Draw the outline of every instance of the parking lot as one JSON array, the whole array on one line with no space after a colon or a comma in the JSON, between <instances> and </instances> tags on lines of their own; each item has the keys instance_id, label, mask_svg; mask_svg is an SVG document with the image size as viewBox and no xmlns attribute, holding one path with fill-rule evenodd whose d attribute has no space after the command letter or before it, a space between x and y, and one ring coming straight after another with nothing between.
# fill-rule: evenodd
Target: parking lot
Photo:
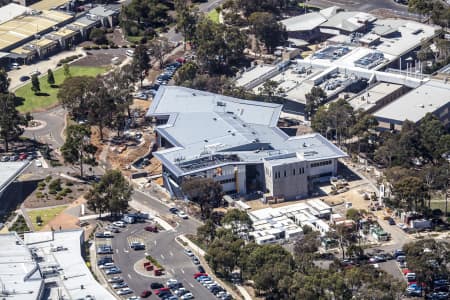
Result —
<instances>
[{"instance_id":1,"label":"parking lot","mask_svg":"<svg viewBox=\"0 0 450 300\"><path fill-rule=\"evenodd\" d=\"M182 284L185 289L193 294L196 299L218 299L198 282L194 279L193 274L198 272L197 266L193 263L191 258L184 253L184 248L175 241L177 233L173 231L162 230L157 233L146 231L145 228L149 223L126 224L124 228L119 228L120 232L114 233L112 238L95 237L96 249L101 245L109 245L112 250L112 254L97 254L97 261L103 257L112 257L113 262L110 267L113 265L120 269L120 273L116 274L105 275L106 269L101 269L106 280L119 276L135 294L131 293L121 296L126 299L133 296L140 296L143 291L151 290L153 294L150 298L158 298L154 295L155 291L150 288L151 283L160 283L166 286L168 279L175 279ZM165 270L163 275L158 277L154 275L153 271L147 271L141 266L146 255L150 255L160 263ZM145 244L145 249L141 250L134 250L129 247L131 243ZM104 228L109 224L105 223L103 228L97 232L110 231ZM114 290L118 291L126 286L122 286ZM185 221L180 218L180 222Z\"/></svg>"}]
</instances>

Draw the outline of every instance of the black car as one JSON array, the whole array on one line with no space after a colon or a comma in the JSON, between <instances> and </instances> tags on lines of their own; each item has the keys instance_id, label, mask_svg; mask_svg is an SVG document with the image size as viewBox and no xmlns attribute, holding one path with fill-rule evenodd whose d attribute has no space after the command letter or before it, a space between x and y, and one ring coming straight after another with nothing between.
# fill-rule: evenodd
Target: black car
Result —
<instances>
[{"instance_id":1,"label":"black car","mask_svg":"<svg viewBox=\"0 0 450 300\"><path fill-rule=\"evenodd\" d=\"M176 214L179 210L177 208L173 207L169 209L170 212L174 214Z\"/></svg>"},{"instance_id":2,"label":"black car","mask_svg":"<svg viewBox=\"0 0 450 300\"><path fill-rule=\"evenodd\" d=\"M393 218L389 218L388 221L389 225L396 225L396 223Z\"/></svg>"},{"instance_id":3,"label":"black car","mask_svg":"<svg viewBox=\"0 0 450 300\"><path fill-rule=\"evenodd\" d=\"M198 272L201 273L205 273L205 270L202 265L199 265L197 268Z\"/></svg>"},{"instance_id":4,"label":"black car","mask_svg":"<svg viewBox=\"0 0 450 300\"><path fill-rule=\"evenodd\" d=\"M153 282L150 284L150 288L155 290L156 289L163 288L164 286L164 285L158 282Z\"/></svg>"},{"instance_id":5,"label":"black car","mask_svg":"<svg viewBox=\"0 0 450 300\"><path fill-rule=\"evenodd\" d=\"M30 79L30 77L28 76L22 76L19 78L21 82L24 82Z\"/></svg>"},{"instance_id":6,"label":"black car","mask_svg":"<svg viewBox=\"0 0 450 300\"><path fill-rule=\"evenodd\" d=\"M167 291L163 291L159 293L158 296L160 298L164 299L169 297L172 296L171 292Z\"/></svg>"}]
</instances>

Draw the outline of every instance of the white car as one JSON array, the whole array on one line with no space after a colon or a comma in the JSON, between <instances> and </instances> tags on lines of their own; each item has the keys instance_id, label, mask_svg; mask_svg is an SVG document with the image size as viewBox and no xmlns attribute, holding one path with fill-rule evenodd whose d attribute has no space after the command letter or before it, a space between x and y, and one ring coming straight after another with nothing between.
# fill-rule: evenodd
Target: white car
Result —
<instances>
[{"instance_id":1,"label":"white car","mask_svg":"<svg viewBox=\"0 0 450 300\"><path fill-rule=\"evenodd\" d=\"M113 225L118 227L122 228L126 227L126 224L122 221L116 221L112 223Z\"/></svg>"},{"instance_id":2,"label":"white car","mask_svg":"<svg viewBox=\"0 0 450 300\"><path fill-rule=\"evenodd\" d=\"M118 296L119 295L125 295L133 293L133 292L134 291L129 288L124 288L117 291Z\"/></svg>"},{"instance_id":3,"label":"white car","mask_svg":"<svg viewBox=\"0 0 450 300\"><path fill-rule=\"evenodd\" d=\"M178 283L178 280L177 280L173 278L169 279L166 283L167 286L169 286L169 285Z\"/></svg>"},{"instance_id":4,"label":"white car","mask_svg":"<svg viewBox=\"0 0 450 300\"><path fill-rule=\"evenodd\" d=\"M179 298L182 300L184 300L193 299L194 297L192 293L187 293L183 295Z\"/></svg>"},{"instance_id":5,"label":"white car","mask_svg":"<svg viewBox=\"0 0 450 300\"><path fill-rule=\"evenodd\" d=\"M187 256L191 257L195 256L194 255L190 249L185 249L184 252Z\"/></svg>"},{"instance_id":6,"label":"white car","mask_svg":"<svg viewBox=\"0 0 450 300\"><path fill-rule=\"evenodd\" d=\"M189 292L184 288L180 288L174 292L176 296L181 296Z\"/></svg>"},{"instance_id":7,"label":"white car","mask_svg":"<svg viewBox=\"0 0 450 300\"><path fill-rule=\"evenodd\" d=\"M42 162L39 160L35 160L35 163L36 167L42 167Z\"/></svg>"},{"instance_id":8,"label":"white car","mask_svg":"<svg viewBox=\"0 0 450 300\"><path fill-rule=\"evenodd\" d=\"M110 278L109 277L108 282L112 283L116 283L124 281L123 280L123 278L119 276L115 276Z\"/></svg>"},{"instance_id":9,"label":"white car","mask_svg":"<svg viewBox=\"0 0 450 300\"><path fill-rule=\"evenodd\" d=\"M180 210L180 211L177 212L178 217L182 218L183 219L188 219L188 215L184 212Z\"/></svg>"},{"instance_id":10,"label":"white car","mask_svg":"<svg viewBox=\"0 0 450 300\"><path fill-rule=\"evenodd\" d=\"M133 297L128 297L127 300L140 300L141 298L137 296L131 296Z\"/></svg>"}]
</instances>

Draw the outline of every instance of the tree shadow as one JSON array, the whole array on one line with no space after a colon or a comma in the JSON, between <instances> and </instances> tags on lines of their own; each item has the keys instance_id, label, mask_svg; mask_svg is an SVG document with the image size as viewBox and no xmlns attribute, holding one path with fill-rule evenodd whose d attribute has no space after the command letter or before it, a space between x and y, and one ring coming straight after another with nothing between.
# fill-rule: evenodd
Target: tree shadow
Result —
<instances>
[{"instance_id":1,"label":"tree shadow","mask_svg":"<svg viewBox=\"0 0 450 300\"><path fill-rule=\"evenodd\" d=\"M58 86L60 85L55 84L51 84L50 87L55 89L60 87Z\"/></svg>"},{"instance_id":2,"label":"tree shadow","mask_svg":"<svg viewBox=\"0 0 450 300\"><path fill-rule=\"evenodd\" d=\"M37 96L50 96L50 94L43 92L38 92L34 94Z\"/></svg>"},{"instance_id":3,"label":"tree shadow","mask_svg":"<svg viewBox=\"0 0 450 300\"><path fill-rule=\"evenodd\" d=\"M19 106L23 105L23 104L25 101L25 99L21 97L17 97L17 95L14 100L15 105L16 107Z\"/></svg>"}]
</instances>

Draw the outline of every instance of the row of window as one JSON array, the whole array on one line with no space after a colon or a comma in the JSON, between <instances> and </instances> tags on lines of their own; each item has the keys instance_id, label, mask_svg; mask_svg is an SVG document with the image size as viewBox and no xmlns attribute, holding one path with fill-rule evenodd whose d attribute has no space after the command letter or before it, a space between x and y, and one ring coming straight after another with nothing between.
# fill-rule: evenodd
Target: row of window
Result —
<instances>
[{"instance_id":1,"label":"row of window","mask_svg":"<svg viewBox=\"0 0 450 300\"><path fill-rule=\"evenodd\" d=\"M293 168L292 171L292 176L299 175L305 174L304 173L304 167L302 167L297 169ZM276 179L281 178L281 171L278 171L274 173L274 178ZM283 174L285 178L286 176L287 178L287 170L284 170Z\"/></svg>"},{"instance_id":2,"label":"row of window","mask_svg":"<svg viewBox=\"0 0 450 300\"><path fill-rule=\"evenodd\" d=\"M317 167L324 166L332 164L332 161L331 160L328 160L319 162L313 163L311 163L311 168Z\"/></svg>"},{"instance_id":3,"label":"row of window","mask_svg":"<svg viewBox=\"0 0 450 300\"><path fill-rule=\"evenodd\" d=\"M219 182L220 184L224 184L236 182L236 179L234 178L230 178L228 179L220 180Z\"/></svg>"}]
</instances>

